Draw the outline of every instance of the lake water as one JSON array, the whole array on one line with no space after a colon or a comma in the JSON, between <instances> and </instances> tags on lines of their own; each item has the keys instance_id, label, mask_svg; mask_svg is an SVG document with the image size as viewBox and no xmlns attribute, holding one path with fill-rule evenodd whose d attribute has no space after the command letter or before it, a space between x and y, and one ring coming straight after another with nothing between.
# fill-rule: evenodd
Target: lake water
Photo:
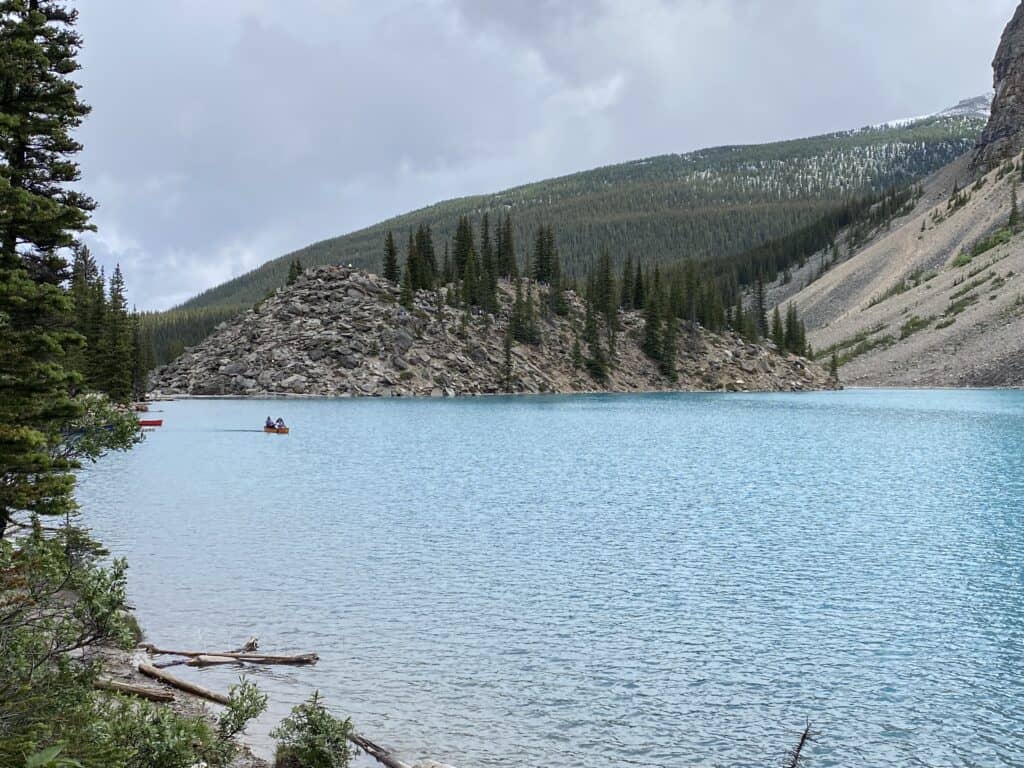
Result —
<instances>
[{"instance_id":1,"label":"lake water","mask_svg":"<svg viewBox=\"0 0 1024 768\"><path fill-rule=\"evenodd\" d=\"M271 712L250 730L257 738L316 687L336 713L351 716L358 729L410 761L431 757L463 768L565 766L774 766L810 719L817 734L809 765L1021 766L1024 758L1024 392L975 391L864 391L794 395L707 394L534 397L443 400L197 401L159 404L166 425L130 454L111 457L83 473L79 493L86 521L115 554L129 557L132 600L149 638L160 645L216 650L234 647L256 634L266 652L317 651L317 667L261 669L253 676L272 696ZM288 437L233 430L259 429L266 415L283 416L293 429ZM184 672L224 690L238 672L216 668Z\"/></svg>"}]
</instances>

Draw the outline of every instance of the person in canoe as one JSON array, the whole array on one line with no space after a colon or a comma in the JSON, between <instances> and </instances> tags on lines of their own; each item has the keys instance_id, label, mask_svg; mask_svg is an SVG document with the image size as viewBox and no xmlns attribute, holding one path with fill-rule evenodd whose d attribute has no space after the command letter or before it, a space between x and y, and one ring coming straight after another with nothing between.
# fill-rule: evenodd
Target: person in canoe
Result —
<instances>
[{"instance_id":1,"label":"person in canoe","mask_svg":"<svg viewBox=\"0 0 1024 768\"><path fill-rule=\"evenodd\" d=\"M286 425L282 417L278 417L274 425L278 429L285 429Z\"/></svg>"},{"instance_id":2,"label":"person in canoe","mask_svg":"<svg viewBox=\"0 0 1024 768\"><path fill-rule=\"evenodd\" d=\"M267 416L265 423L265 428L274 428L275 424L271 417Z\"/></svg>"}]
</instances>

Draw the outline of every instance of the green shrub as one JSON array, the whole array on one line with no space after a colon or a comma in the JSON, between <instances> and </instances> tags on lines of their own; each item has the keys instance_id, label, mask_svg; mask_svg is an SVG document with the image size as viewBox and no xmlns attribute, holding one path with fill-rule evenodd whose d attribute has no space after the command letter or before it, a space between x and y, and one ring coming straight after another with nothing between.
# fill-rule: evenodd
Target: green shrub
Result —
<instances>
[{"instance_id":1,"label":"green shrub","mask_svg":"<svg viewBox=\"0 0 1024 768\"><path fill-rule=\"evenodd\" d=\"M275 768L348 768L354 751L349 739L352 734L351 721L335 718L322 704L317 690L307 702L294 706L291 715L270 733L278 742L275 759Z\"/></svg>"},{"instance_id":2,"label":"green shrub","mask_svg":"<svg viewBox=\"0 0 1024 768\"><path fill-rule=\"evenodd\" d=\"M934 319L931 315L923 318L913 314L901 327L900 339L904 339L918 331L928 327Z\"/></svg>"}]
</instances>

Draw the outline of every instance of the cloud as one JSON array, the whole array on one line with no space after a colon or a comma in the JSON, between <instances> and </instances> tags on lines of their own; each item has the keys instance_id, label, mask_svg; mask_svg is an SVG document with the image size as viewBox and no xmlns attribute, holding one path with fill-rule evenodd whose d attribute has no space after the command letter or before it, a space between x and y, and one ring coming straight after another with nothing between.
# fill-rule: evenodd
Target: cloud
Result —
<instances>
[{"instance_id":1,"label":"cloud","mask_svg":"<svg viewBox=\"0 0 1024 768\"><path fill-rule=\"evenodd\" d=\"M83 97L95 108L82 131L84 187L100 201L93 250L107 266L124 263L131 297L140 307L161 308L297 247L445 198L488 191L608 163L726 143L752 142L812 134L936 110L987 88L998 35L1014 9L1014 0L915 0L897 4L875 0L799 0L783 3L766 0L468 0L296 1L238 0L160 4L113 0L81 7Z\"/></svg>"}]
</instances>

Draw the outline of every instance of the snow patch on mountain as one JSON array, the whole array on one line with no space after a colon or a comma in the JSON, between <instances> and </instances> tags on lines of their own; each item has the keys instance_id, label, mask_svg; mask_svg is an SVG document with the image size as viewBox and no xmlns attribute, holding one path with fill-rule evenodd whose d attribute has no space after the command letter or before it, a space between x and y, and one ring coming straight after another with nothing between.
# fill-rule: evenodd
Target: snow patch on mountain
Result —
<instances>
[{"instance_id":1,"label":"snow patch on mountain","mask_svg":"<svg viewBox=\"0 0 1024 768\"><path fill-rule=\"evenodd\" d=\"M872 128L895 127L904 127L921 121L939 117L974 117L988 120L994 96L994 91L982 95L962 100L954 105L938 112L912 117L895 119L873 125Z\"/></svg>"}]
</instances>

